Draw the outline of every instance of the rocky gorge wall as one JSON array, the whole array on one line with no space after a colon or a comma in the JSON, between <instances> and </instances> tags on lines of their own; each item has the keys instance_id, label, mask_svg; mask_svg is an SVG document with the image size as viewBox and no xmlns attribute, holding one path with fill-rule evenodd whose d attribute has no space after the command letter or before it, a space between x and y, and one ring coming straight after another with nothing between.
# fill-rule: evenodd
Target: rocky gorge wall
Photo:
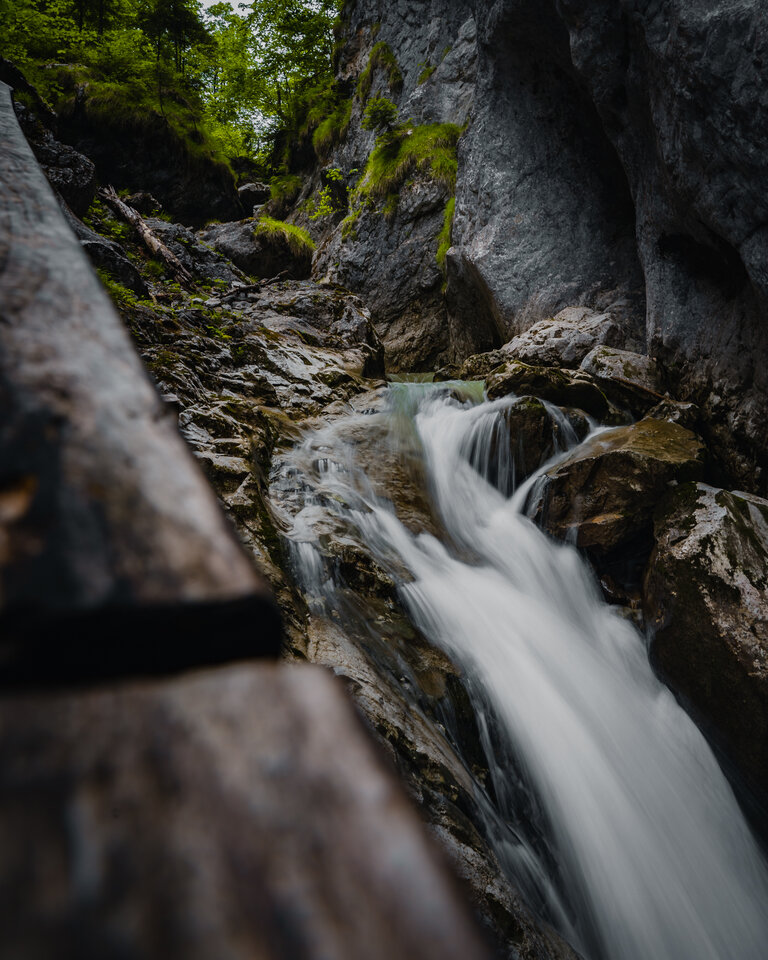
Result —
<instances>
[{"instance_id":1,"label":"rocky gorge wall","mask_svg":"<svg viewBox=\"0 0 768 960\"><path fill-rule=\"evenodd\" d=\"M374 143L374 134L360 127L365 102L354 94L349 132L324 165L342 170L351 196L354 231L338 217L330 224L305 222L320 242L314 273L340 281L366 298L393 367L423 370L497 345L569 304L609 310L624 330L626 347L646 350L661 363L682 394L702 406L704 432L730 478L765 492L766 442L766 239L766 27L757 2L588 2L513 0L382 4L371 0L346 5L346 40L338 78L352 90L377 43L389 45L403 80L393 89L384 70L374 68L372 91L396 100L400 122L460 125L454 219L442 277L436 257L443 214L451 192L423 169L408 178L394 210L368 205L356 211L354 190Z\"/></svg>"}]
</instances>

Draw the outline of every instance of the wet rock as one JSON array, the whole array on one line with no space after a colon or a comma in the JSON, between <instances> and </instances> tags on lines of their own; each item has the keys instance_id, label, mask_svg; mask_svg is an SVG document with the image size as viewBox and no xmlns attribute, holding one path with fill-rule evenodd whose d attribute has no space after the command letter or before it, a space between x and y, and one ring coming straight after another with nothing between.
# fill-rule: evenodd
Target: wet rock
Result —
<instances>
[{"instance_id":1,"label":"wet rock","mask_svg":"<svg viewBox=\"0 0 768 960\"><path fill-rule=\"evenodd\" d=\"M664 382L657 364L653 359L645 355L615 348L605 345L600 345L591 350L581 361L580 368L590 374L615 403L629 408L634 414L641 415L663 398Z\"/></svg>"},{"instance_id":2,"label":"wet rock","mask_svg":"<svg viewBox=\"0 0 768 960\"><path fill-rule=\"evenodd\" d=\"M15 111L25 135L49 183L64 200L77 217L83 217L94 198L96 189L96 169L92 161L74 148L57 140L49 128L39 121L37 116L20 103L14 103ZM52 127L56 120L45 112L40 115ZM25 92L34 91L32 87L24 83ZM39 100L35 90L34 95Z\"/></svg>"},{"instance_id":3,"label":"wet rock","mask_svg":"<svg viewBox=\"0 0 768 960\"><path fill-rule=\"evenodd\" d=\"M551 534L561 540L574 540L577 545L601 553L605 553L636 536L651 524L654 510L670 483L696 479L703 475L704 449L698 437L684 428L666 421L646 419L635 424L610 430L593 437L545 474L546 484L535 516Z\"/></svg>"},{"instance_id":4,"label":"wet rock","mask_svg":"<svg viewBox=\"0 0 768 960\"><path fill-rule=\"evenodd\" d=\"M188 271L194 276L206 282L220 281L228 283L243 279L243 275L233 267L232 263L206 243L199 240L191 230L180 224L174 224L158 218L148 217L146 221L148 226L177 257Z\"/></svg>"},{"instance_id":5,"label":"wet rock","mask_svg":"<svg viewBox=\"0 0 768 960\"><path fill-rule=\"evenodd\" d=\"M556 416L539 398L528 396L518 398L509 406L501 411L489 413L478 422L467 452L470 463L492 484L507 496L558 450L567 448L571 432L576 433L566 415ZM585 432L588 426L582 417L581 429ZM578 412L573 411L574 419L579 426Z\"/></svg>"},{"instance_id":6,"label":"wet rock","mask_svg":"<svg viewBox=\"0 0 768 960\"><path fill-rule=\"evenodd\" d=\"M149 289L134 264L129 260L123 247L115 241L101 236L81 222L64 202L60 202L62 210L67 221L80 241L82 247L93 265L106 271L115 280L141 298L149 298Z\"/></svg>"},{"instance_id":7,"label":"wet rock","mask_svg":"<svg viewBox=\"0 0 768 960\"><path fill-rule=\"evenodd\" d=\"M256 223L252 220L244 220L211 226L202 231L199 236L202 240L231 261L241 270L253 277L270 278L281 275L298 280L310 276L312 260L311 250L307 248L300 252L293 251L281 234L255 235Z\"/></svg>"},{"instance_id":8,"label":"wet rock","mask_svg":"<svg viewBox=\"0 0 768 960\"><path fill-rule=\"evenodd\" d=\"M86 694L15 698L0 705L0 753L3 763L0 827L3 944L9 956L60 959L111 955L132 960L185 956L193 960L290 957L389 960L394 957L475 960L487 956L466 909L404 793L357 718L338 681L319 668L294 665L235 666L163 683L135 684Z\"/></svg>"},{"instance_id":9,"label":"wet rock","mask_svg":"<svg viewBox=\"0 0 768 960\"><path fill-rule=\"evenodd\" d=\"M701 422L701 411L697 405L689 402L678 402L667 398L648 411L647 416L654 419L667 420L694 431L699 429Z\"/></svg>"},{"instance_id":10,"label":"wet rock","mask_svg":"<svg viewBox=\"0 0 768 960\"><path fill-rule=\"evenodd\" d=\"M582 409L591 416L602 419L610 413L610 405L604 393L588 374L580 372L573 373L555 367L533 366L512 360L507 361L493 369L487 376L486 384L489 400L511 394L536 396L561 406L576 407Z\"/></svg>"},{"instance_id":11,"label":"wet rock","mask_svg":"<svg viewBox=\"0 0 768 960\"><path fill-rule=\"evenodd\" d=\"M673 689L683 697L747 777L764 795L768 795L768 500L744 493L689 483L670 493L657 512L654 523L656 544L646 572L644 601L647 619L653 632L652 651L661 670Z\"/></svg>"},{"instance_id":12,"label":"wet rock","mask_svg":"<svg viewBox=\"0 0 768 960\"><path fill-rule=\"evenodd\" d=\"M594 347L604 344L613 347L625 346L626 336L621 327L609 313L597 313L585 307L568 307L552 318L539 321L501 348L504 355L528 364L576 368Z\"/></svg>"},{"instance_id":13,"label":"wet rock","mask_svg":"<svg viewBox=\"0 0 768 960\"><path fill-rule=\"evenodd\" d=\"M270 185L259 182L250 182L239 187L237 192L244 209L249 210L255 206L264 204L270 199Z\"/></svg>"},{"instance_id":14,"label":"wet rock","mask_svg":"<svg viewBox=\"0 0 768 960\"><path fill-rule=\"evenodd\" d=\"M394 511L403 524L414 533L427 532L436 534L440 524L433 512L427 490L423 452L414 435L410 443L403 438L393 438L388 435L386 422L382 422L382 431L376 431L370 422L348 427L344 432L344 439L352 446L355 459L365 470L372 484L374 493L379 497L392 503Z\"/></svg>"}]
</instances>

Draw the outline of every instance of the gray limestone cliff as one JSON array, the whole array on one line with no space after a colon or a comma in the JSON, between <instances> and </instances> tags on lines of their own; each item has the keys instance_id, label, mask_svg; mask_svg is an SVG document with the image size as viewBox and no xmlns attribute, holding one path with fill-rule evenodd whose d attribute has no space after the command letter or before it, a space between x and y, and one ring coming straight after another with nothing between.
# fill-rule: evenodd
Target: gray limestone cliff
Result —
<instances>
[{"instance_id":1,"label":"gray limestone cliff","mask_svg":"<svg viewBox=\"0 0 768 960\"><path fill-rule=\"evenodd\" d=\"M343 172L348 200L343 211L326 223L296 212L320 242L314 273L341 282L365 297L386 348L390 369L426 369L499 346L537 321L573 304L610 312L623 331L626 347L648 351L704 413L704 431L729 478L765 491L768 333L766 322L766 186L768 181L766 48L768 31L757 0L684 2L530 0L394 2L359 0L345 6L345 41L338 76L353 100L348 132L323 165ZM390 204L361 202L358 192L376 136L361 126L366 98L354 89L365 69L370 67L370 94L391 97L406 130L441 123L460 127L453 222L446 208L453 191L425 163L411 172ZM397 84L375 56L385 44L401 75ZM306 200L323 184L319 170L302 196ZM449 247L440 268L437 247L447 236Z\"/></svg>"}]
</instances>

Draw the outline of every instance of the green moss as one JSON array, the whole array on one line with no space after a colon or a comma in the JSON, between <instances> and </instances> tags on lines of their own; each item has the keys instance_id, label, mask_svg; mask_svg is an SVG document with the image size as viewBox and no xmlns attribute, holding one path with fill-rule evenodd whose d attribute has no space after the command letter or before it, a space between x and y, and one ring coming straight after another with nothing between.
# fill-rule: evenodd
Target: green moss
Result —
<instances>
[{"instance_id":1,"label":"green moss","mask_svg":"<svg viewBox=\"0 0 768 960\"><path fill-rule=\"evenodd\" d=\"M281 203L291 203L298 195L301 190L302 185L302 181L299 176L291 174L287 174L273 177L270 182L270 196L274 200Z\"/></svg>"},{"instance_id":2,"label":"green moss","mask_svg":"<svg viewBox=\"0 0 768 960\"><path fill-rule=\"evenodd\" d=\"M102 283L113 302L119 308L131 308L137 306L139 301L136 295L130 290L112 278L107 271L101 269L97 269L97 273Z\"/></svg>"},{"instance_id":3,"label":"green moss","mask_svg":"<svg viewBox=\"0 0 768 960\"><path fill-rule=\"evenodd\" d=\"M438 246L436 256L436 261L439 268L445 278L446 272L446 268L445 264L447 252L451 245L452 235L452 227L455 210L455 197L451 197L445 206L443 227L438 237Z\"/></svg>"},{"instance_id":4,"label":"green moss","mask_svg":"<svg viewBox=\"0 0 768 960\"><path fill-rule=\"evenodd\" d=\"M402 89L403 83L403 77L394 55L389 45L384 41L380 41L372 48L367 65L359 77L357 88L357 97L361 102L365 102L370 94L375 69L380 68L386 73L389 89L396 93Z\"/></svg>"},{"instance_id":5,"label":"green moss","mask_svg":"<svg viewBox=\"0 0 768 960\"><path fill-rule=\"evenodd\" d=\"M369 156L364 174L354 193L359 201L386 201L398 196L402 187L412 175L419 173L443 184L449 192L454 193L457 168L456 150L461 128L453 124L432 124L412 127L405 127L379 138L379 142Z\"/></svg>"},{"instance_id":6,"label":"green moss","mask_svg":"<svg viewBox=\"0 0 768 960\"><path fill-rule=\"evenodd\" d=\"M315 245L307 231L295 225L263 216L257 223L254 232L254 237L263 236L282 239L294 255L310 254L314 251Z\"/></svg>"},{"instance_id":7,"label":"green moss","mask_svg":"<svg viewBox=\"0 0 768 960\"><path fill-rule=\"evenodd\" d=\"M362 211L362 207L358 207L349 214L341 223L341 231L342 241L351 240L356 239L356 226Z\"/></svg>"},{"instance_id":8,"label":"green moss","mask_svg":"<svg viewBox=\"0 0 768 960\"><path fill-rule=\"evenodd\" d=\"M427 64L422 70L418 77L417 84L421 85L427 81L430 78L437 68L437 65L431 65Z\"/></svg>"},{"instance_id":9,"label":"green moss","mask_svg":"<svg viewBox=\"0 0 768 960\"><path fill-rule=\"evenodd\" d=\"M326 160L334 146L342 141L346 135L350 124L352 100L344 100L315 129L312 140L314 150L319 159Z\"/></svg>"},{"instance_id":10,"label":"green moss","mask_svg":"<svg viewBox=\"0 0 768 960\"><path fill-rule=\"evenodd\" d=\"M202 102L196 91L183 87L181 79L163 71L158 81L149 83L146 78L138 76L118 81L106 81L82 66L59 65L51 74L50 82L55 92L56 111L65 118L77 113L85 116L91 126L107 130L129 131L138 142L155 140L159 135L171 139L179 153L186 156L188 165L197 162L211 163L232 173L226 146L217 135L218 131L206 119Z\"/></svg>"}]
</instances>

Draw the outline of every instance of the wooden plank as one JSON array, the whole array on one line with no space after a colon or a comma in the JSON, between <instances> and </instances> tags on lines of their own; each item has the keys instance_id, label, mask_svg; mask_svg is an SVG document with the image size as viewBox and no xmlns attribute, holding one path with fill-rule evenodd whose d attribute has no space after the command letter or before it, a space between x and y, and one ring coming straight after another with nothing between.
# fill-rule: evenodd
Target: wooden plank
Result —
<instances>
[{"instance_id":1,"label":"wooden plank","mask_svg":"<svg viewBox=\"0 0 768 960\"><path fill-rule=\"evenodd\" d=\"M487 956L464 904L401 788L357 719L340 682L317 666L259 664L229 667L173 681L145 683L81 696L19 697L0 703L0 919L3 956L32 958L119 957L123 960L453 960L478 960Z\"/></svg>"},{"instance_id":2,"label":"wooden plank","mask_svg":"<svg viewBox=\"0 0 768 960\"><path fill-rule=\"evenodd\" d=\"M69 227L17 123L7 85L0 85L0 683L56 680L63 673L78 674L71 661L89 669L92 677L172 669L239 656L277 652L280 630L268 590L253 569L145 371L127 333ZM221 616L228 616L229 635L222 638L216 626ZM65 639L58 624L64 619L70 636ZM154 611L159 612L161 630L155 629ZM126 650L131 640L143 650Z\"/></svg>"}]
</instances>

